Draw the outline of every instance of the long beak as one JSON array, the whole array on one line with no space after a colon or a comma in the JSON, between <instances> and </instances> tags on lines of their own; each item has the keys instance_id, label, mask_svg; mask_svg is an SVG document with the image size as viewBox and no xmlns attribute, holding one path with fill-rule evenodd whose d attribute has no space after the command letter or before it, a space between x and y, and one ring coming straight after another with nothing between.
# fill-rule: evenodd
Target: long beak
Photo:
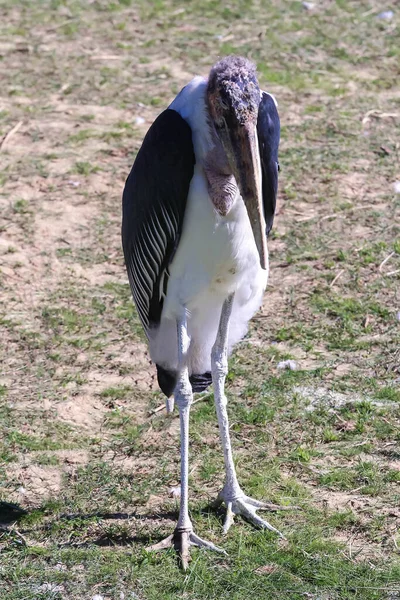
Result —
<instances>
[{"instance_id":1,"label":"long beak","mask_svg":"<svg viewBox=\"0 0 400 600\"><path fill-rule=\"evenodd\" d=\"M224 130L220 136L231 167L247 210L255 241L259 254L261 267L266 270L268 263L266 232L266 227L263 210L262 197L261 167L256 127L249 125L240 125Z\"/></svg>"}]
</instances>

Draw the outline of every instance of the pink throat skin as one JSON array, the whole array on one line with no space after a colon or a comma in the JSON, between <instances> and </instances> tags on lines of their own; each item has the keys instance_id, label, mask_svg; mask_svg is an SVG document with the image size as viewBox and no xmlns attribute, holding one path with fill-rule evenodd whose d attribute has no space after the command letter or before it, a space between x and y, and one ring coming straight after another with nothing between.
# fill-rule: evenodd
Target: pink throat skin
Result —
<instances>
[{"instance_id":1,"label":"pink throat skin","mask_svg":"<svg viewBox=\"0 0 400 600\"><path fill-rule=\"evenodd\" d=\"M204 170L208 184L208 191L212 202L216 211L222 216L226 216L232 207L234 201L237 194L238 188L234 175L230 171L226 157L221 145L217 144L208 154L204 166Z\"/></svg>"}]
</instances>

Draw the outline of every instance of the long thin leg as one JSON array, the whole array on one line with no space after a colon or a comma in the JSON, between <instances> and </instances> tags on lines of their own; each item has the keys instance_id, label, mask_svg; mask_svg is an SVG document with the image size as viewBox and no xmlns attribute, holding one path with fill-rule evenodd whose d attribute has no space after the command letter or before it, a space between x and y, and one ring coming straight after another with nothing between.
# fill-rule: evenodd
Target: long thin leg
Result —
<instances>
[{"instance_id":1,"label":"long thin leg","mask_svg":"<svg viewBox=\"0 0 400 600\"><path fill-rule=\"evenodd\" d=\"M217 499L217 504L226 503L227 511L223 530L225 534L231 525L235 514L240 514L257 526L271 530L283 537L279 531L256 514L256 509L260 508L272 510L285 509L289 507L282 507L269 503L261 502L248 497L243 493L238 482L235 469L230 438L227 408L227 400L224 389L225 381L228 370L228 342L229 324L234 298L232 294L223 304L217 337L212 350L212 376L214 388L214 395L221 440L223 448L226 477L224 486Z\"/></svg>"},{"instance_id":2,"label":"long thin leg","mask_svg":"<svg viewBox=\"0 0 400 600\"><path fill-rule=\"evenodd\" d=\"M148 549L159 550L174 546L180 556L182 568L186 571L190 557L189 545L201 547L220 552L225 552L213 544L202 539L194 533L188 510L188 498L189 424L190 407L193 400L193 395L188 373L187 358L190 341L187 331L187 321L186 316L177 323L178 352L179 374L174 393L174 398L179 410L180 422L181 452L181 486L180 509L177 526L173 534L161 542Z\"/></svg>"},{"instance_id":3,"label":"long thin leg","mask_svg":"<svg viewBox=\"0 0 400 600\"><path fill-rule=\"evenodd\" d=\"M189 517L188 510L188 468L189 446L189 421L190 407L193 400L193 396L188 373L187 361L186 359L190 342L187 331L186 315L184 320L178 322L177 327L178 349L179 375L177 384L174 393L174 398L179 410L180 422L181 452L181 485L180 512L177 527L177 529L183 531L192 529L192 524Z\"/></svg>"},{"instance_id":4,"label":"long thin leg","mask_svg":"<svg viewBox=\"0 0 400 600\"><path fill-rule=\"evenodd\" d=\"M234 297L233 293L224 303L222 309L219 327L216 340L212 350L212 375L214 390L214 396L221 440L224 453L224 459L226 475L226 483L229 487L233 498L241 494L240 487L237 478L234 464L229 431L229 424L227 410L227 399L225 395L224 387L226 376L228 372L228 349L227 345L228 341L229 323Z\"/></svg>"}]
</instances>

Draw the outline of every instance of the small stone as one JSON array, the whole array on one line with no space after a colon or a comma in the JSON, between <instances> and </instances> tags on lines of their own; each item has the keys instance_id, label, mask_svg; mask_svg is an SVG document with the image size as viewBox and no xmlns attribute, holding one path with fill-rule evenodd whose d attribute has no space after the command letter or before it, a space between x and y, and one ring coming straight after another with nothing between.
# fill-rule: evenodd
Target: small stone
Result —
<instances>
[{"instance_id":1,"label":"small stone","mask_svg":"<svg viewBox=\"0 0 400 600\"><path fill-rule=\"evenodd\" d=\"M294 371L297 370L297 363L293 360L289 360L291 359L287 360L281 361L277 364L277 368L281 370L287 369L288 370Z\"/></svg>"},{"instance_id":2,"label":"small stone","mask_svg":"<svg viewBox=\"0 0 400 600\"><path fill-rule=\"evenodd\" d=\"M175 498L180 498L181 494L181 486L173 486L175 487L171 487L168 492L169 492L169 496Z\"/></svg>"},{"instance_id":3,"label":"small stone","mask_svg":"<svg viewBox=\"0 0 400 600\"><path fill-rule=\"evenodd\" d=\"M19 491L17 492L23 495L26 494L26 489L22 486L20 487L19 487L17 491Z\"/></svg>"},{"instance_id":4,"label":"small stone","mask_svg":"<svg viewBox=\"0 0 400 600\"><path fill-rule=\"evenodd\" d=\"M396 194L400 194L400 181L395 181L393 185L394 191Z\"/></svg>"},{"instance_id":5,"label":"small stone","mask_svg":"<svg viewBox=\"0 0 400 600\"><path fill-rule=\"evenodd\" d=\"M137 125L141 125L145 123L145 119L143 117L139 116L138 115L135 119L135 124Z\"/></svg>"},{"instance_id":6,"label":"small stone","mask_svg":"<svg viewBox=\"0 0 400 600\"><path fill-rule=\"evenodd\" d=\"M383 20L390 20L393 18L394 14L394 12L390 10L386 10L388 11L383 11L377 15L377 18Z\"/></svg>"},{"instance_id":7,"label":"small stone","mask_svg":"<svg viewBox=\"0 0 400 600\"><path fill-rule=\"evenodd\" d=\"M257 568L254 572L260 575L268 575L273 573L277 571L279 567L277 564L271 563L270 564L266 564Z\"/></svg>"},{"instance_id":8,"label":"small stone","mask_svg":"<svg viewBox=\"0 0 400 600\"><path fill-rule=\"evenodd\" d=\"M57 594L63 591L63 589L64 589L62 585L58 585L54 583L45 582L45 583L35 587L36 590L43 593L47 593L49 592L52 594Z\"/></svg>"},{"instance_id":9,"label":"small stone","mask_svg":"<svg viewBox=\"0 0 400 600\"><path fill-rule=\"evenodd\" d=\"M313 10L315 7L315 3L306 1L303 1L302 4L303 8L304 8L309 11Z\"/></svg>"},{"instance_id":10,"label":"small stone","mask_svg":"<svg viewBox=\"0 0 400 600\"><path fill-rule=\"evenodd\" d=\"M86 362L87 360L87 355L84 353L79 353L76 357L76 363L82 364Z\"/></svg>"}]
</instances>

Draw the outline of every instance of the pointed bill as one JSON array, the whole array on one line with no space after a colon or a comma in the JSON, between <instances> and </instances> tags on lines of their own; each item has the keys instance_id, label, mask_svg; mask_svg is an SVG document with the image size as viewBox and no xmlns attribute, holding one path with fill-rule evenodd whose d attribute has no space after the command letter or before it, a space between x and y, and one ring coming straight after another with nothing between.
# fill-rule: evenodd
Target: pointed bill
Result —
<instances>
[{"instance_id":1,"label":"pointed bill","mask_svg":"<svg viewBox=\"0 0 400 600\"><path fill-rule=\"evenodd\" d=\"M248 214L255 241L259 253L261 268L266 269L268 265L268 257L266 233L266 225L263 212L261 167L256 126L245 124L220 132L220 136L226 152Z\"/></svg>"}]
</instances>

